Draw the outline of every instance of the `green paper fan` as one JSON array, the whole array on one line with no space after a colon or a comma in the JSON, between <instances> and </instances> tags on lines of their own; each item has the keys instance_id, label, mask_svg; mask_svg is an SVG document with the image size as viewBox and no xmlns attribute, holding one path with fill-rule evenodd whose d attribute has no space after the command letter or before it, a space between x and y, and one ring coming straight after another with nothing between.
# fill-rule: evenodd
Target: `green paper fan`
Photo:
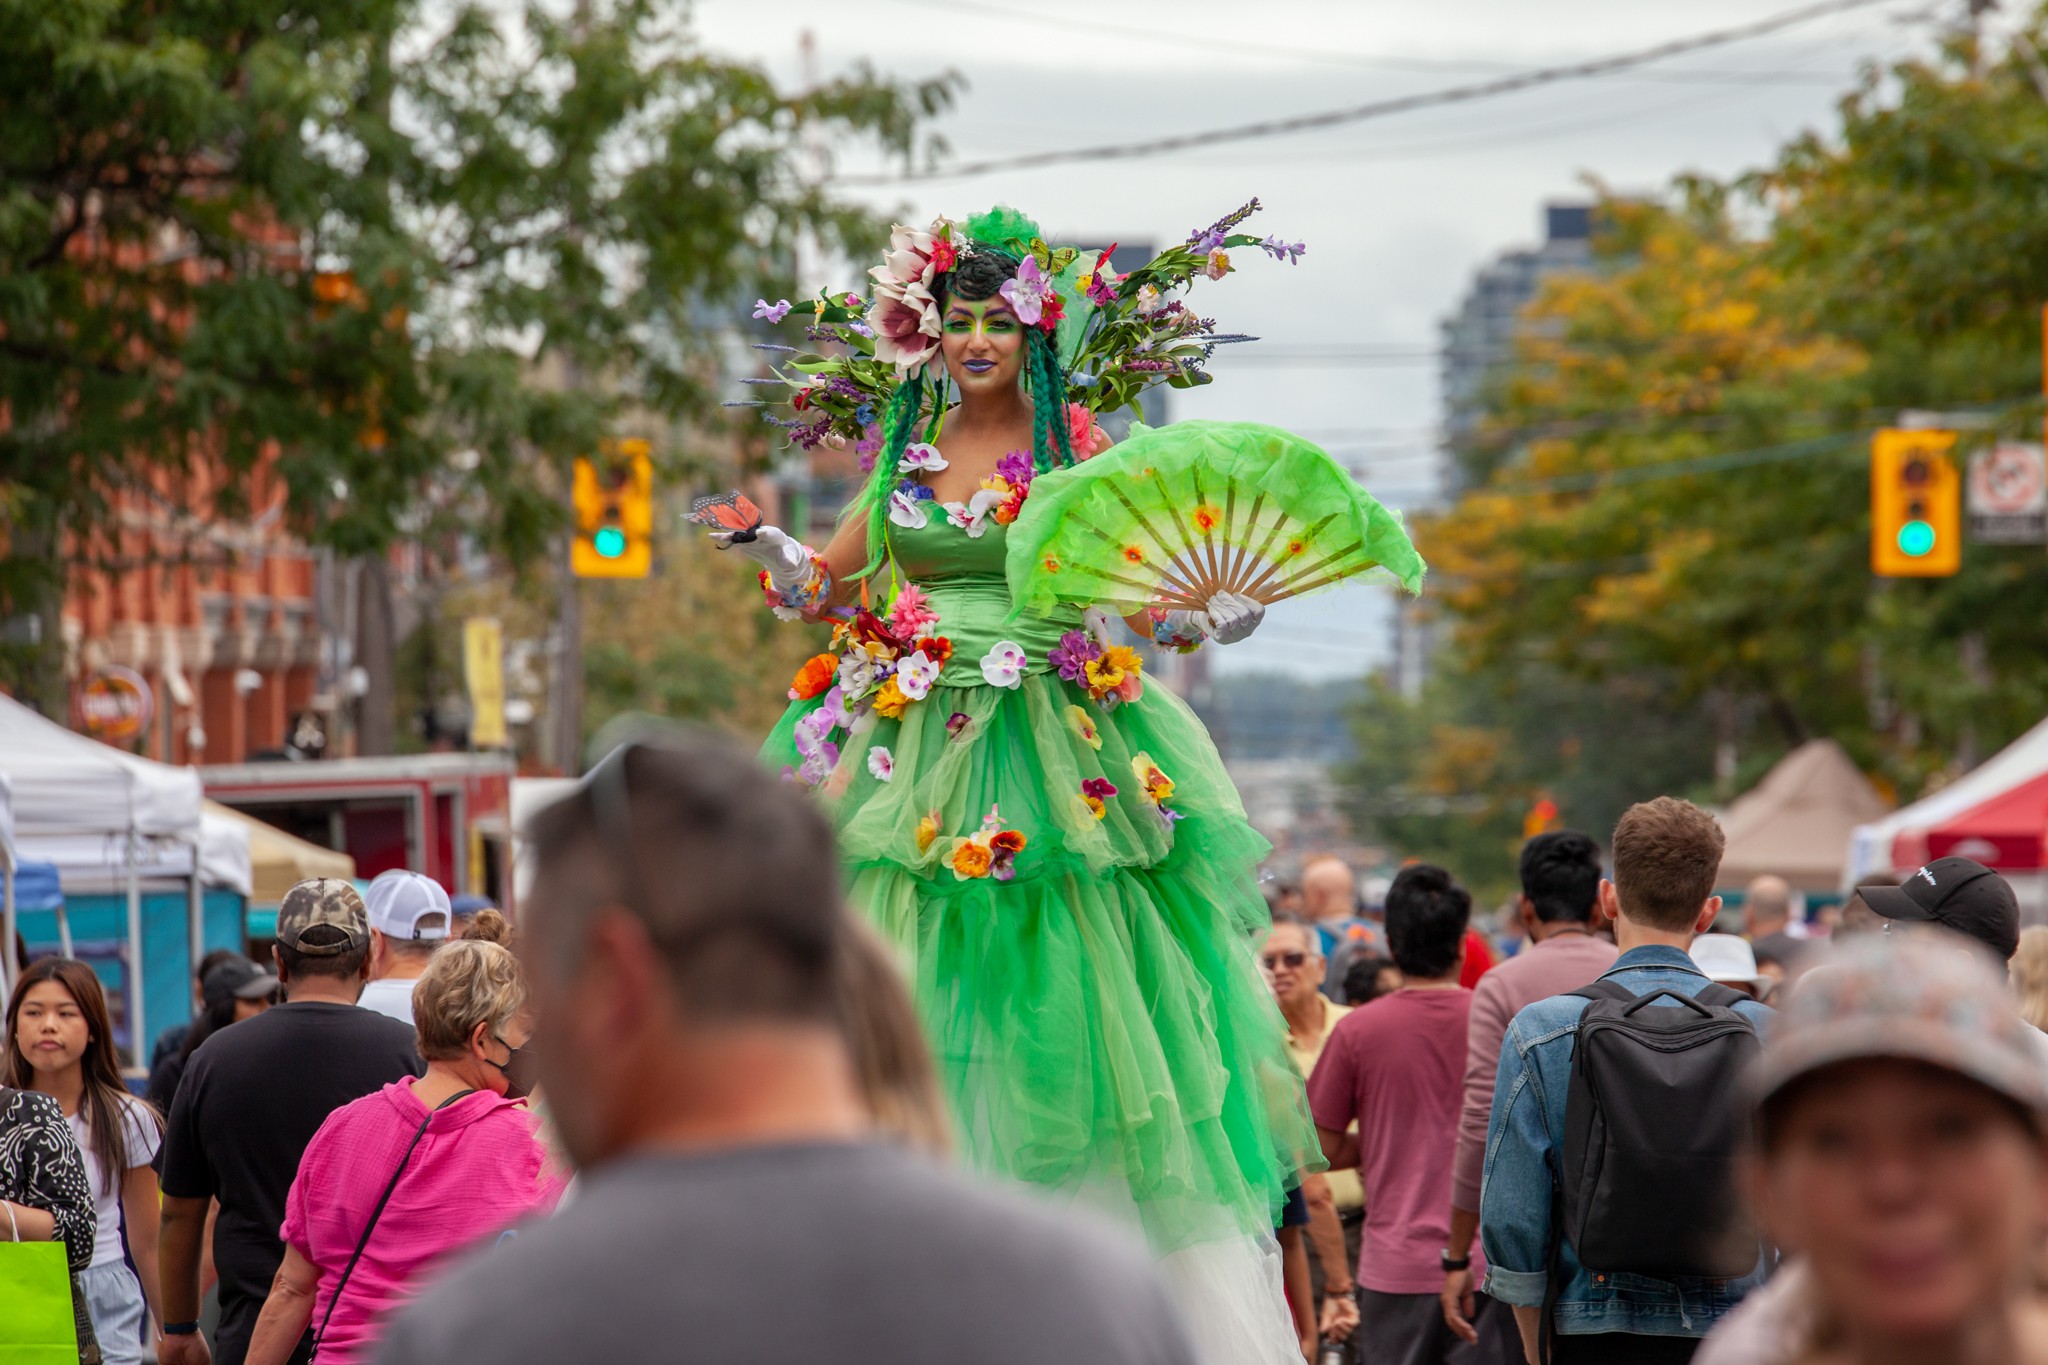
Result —
<instances>
[{"instance_id":1,"label":"green paper fan","mask_svg":"<svg viewBox=\"0 0 2048 1365\"><path fill-rule=\"evenodd\" d=\"M1136 425L1129 440L1075 467L1039 475L1008 538L1006 575L1018 608L1046 615L1062 606L1100 604L1126 614L1152 606L1200 610L1216 592L1234 592L1268 604L1376 572L1417 593L1426 568L1396 515L1380 504L1322 449L1281 429L1251 423L1187 421L1156 429Z\"/></svg>"}]
</instances>

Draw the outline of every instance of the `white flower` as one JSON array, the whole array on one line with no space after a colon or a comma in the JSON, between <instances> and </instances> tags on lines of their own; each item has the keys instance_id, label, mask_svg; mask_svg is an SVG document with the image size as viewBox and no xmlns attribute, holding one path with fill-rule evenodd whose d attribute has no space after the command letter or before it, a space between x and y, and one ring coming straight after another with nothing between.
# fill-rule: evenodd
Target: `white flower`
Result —
<instances>
[{"instance_id":1,"label":"white flower","mask_svg":"<svg viewBox=\"0 0 2048 1365\"><path fill-rule=\"evenodd\" d=\"M895 676L899 690L911 700L920 700L927 696L931 688L936 683L942 668L937 661L922 653L912 653L904 657L898 664Z\"/></svg>"},{"instance_id":2,"label":"white flower","mask_svg":"<svg viewBox=\"0 0 2048 1365\"><path fill-rule=\"evenodd\" d=\"M991 515L1007 499L1008 493L983 488L966 503L944 503L949 523L966 531L970 538L979 538L986 531Z\"/></svg>"},{"instance_id":3,"label":"white flower","mask_svg":"<svg viewBox=\"0 0 2048 1365\"><path fill-rule=\"evenodd\" d=\"M894 365L900 376L907 377L923 366L937 351L942 328L935 299L922 283L903 284L877 283L867 317L868 325L874 330L875 360Z\"/></svg>"},{"instance_id":4,"label":"white flower","mask_svg":"<svg viewBox=\"0 0 2048 1365\"><path fill-rule=\"evenodd\" d=\"M870 276L882 284L911 284L929 285L933 278L932 254L934 242L933 233L900 225L892 226L891 240L882 265L869 270Z\"/></svg>"},{"instance_id":5,"label":"white flower","mask_svg":"<svg viewBox=\"0 0 2048 1365\"><path fill-rule=\"evenodd\" d=\"M907 445L899 463L899 471L907 475L921 472L928 473L942 471L950 466L934 445L921 442Z\"/></svg>"},{"instance_id":6,"label":"white flower","mask_svg":"<svg viewBox=\"0 0 2048 1365\"><path fill-rule=\"evenodd\" d=\"M889 782L893 776L893 755L886 746L874 746L868 753L867 766L870 773L880 782Z\"/></svg>"},{"instance_id":7,"label":"white flower","mask_svg":"<svg viewBox=\"0 0 2048 1365\"><path fill-rule=\"evenodd\" d=\"M1105 646L1118 641L1118 636L1113 627L1112 619L1106 611L1099 606L1092 606L1084 611L1083 618L1084 627L1093 637L1098 644Z\"/></svg>"},{"instance_id":8,"label":"white flower","mask_svg":"<svg viewBox=\"0 0 2048 1365\"><path fill-rule=\"evenodd\" d=\"M992 686L1014 689L1020 686L1024 669L1028 662L1028 656L1020 644L1003 639L995 644L981 662L981 668L985 681Z\"/></svg>"},{"instance_id":9,"label":"white flower","mask_svg":"<svg viewBox=\"0 0 2048 1365\"><path fill-rule=\"evenodd\" d=\"M872 657L859 650L850 651L842 658L837 675L837 682L846 697L851 698L862 696L873 686L875 679L875 669Z\"/></svg>"},{"instance_id":10,"label":"white flower","mask_svg":"<svg viewBox=\"0 0 2048 1365\"><path fill-rule=\"evenodd\" d=\"M889 519L893 524L910 529L920 529L928 525L929 515L927 505L929 499L919 499L901 488L890 494L889 507Z\"/></svg>"},{"instance_id":11,"label":"white flower","mask_svg":"<svg viewBox=\"0 0 2048 1365\"><path fill-rule=\"evenodd\" d=\"M1148 284L1141 287L1136 296L1136 312L1141 316L1148 316L1158 311L1164 304L1164 300L1158 288Z\"/></svg>"}]
</instances>

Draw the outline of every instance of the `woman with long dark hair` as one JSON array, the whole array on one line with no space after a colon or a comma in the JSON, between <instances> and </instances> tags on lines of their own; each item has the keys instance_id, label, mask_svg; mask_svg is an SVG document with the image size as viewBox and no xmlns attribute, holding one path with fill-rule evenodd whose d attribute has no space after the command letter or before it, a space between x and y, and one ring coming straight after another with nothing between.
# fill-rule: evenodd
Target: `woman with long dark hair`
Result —
<instances>
[{"instance_id":1,"label":"woman with long dark hair","mask_svg":"<svg viewBox=\"0 0 2048 1365\"><path fill-rule=\"evenodd\" d=\"M156 1308L159 1188L151 1162L161 1141L161 1116L126 1090L115 1057L104 990L91 967L72 959L44 958L25 969L8 1005L4 1076L8 1085L50 1097L60 1109L81 1154L93 1197L96 1227L90 1262L78 1279L105 1363L139 1362L145 1323L162 1321ZM134 1270L124 1255L124 1234Z\"/></svg>"}]
</instances>

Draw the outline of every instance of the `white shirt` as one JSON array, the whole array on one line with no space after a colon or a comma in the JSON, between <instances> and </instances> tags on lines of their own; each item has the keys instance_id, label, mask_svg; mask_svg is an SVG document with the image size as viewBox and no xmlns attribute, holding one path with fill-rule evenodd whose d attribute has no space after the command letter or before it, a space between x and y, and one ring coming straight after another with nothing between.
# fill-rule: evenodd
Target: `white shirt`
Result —
<instances>
[{"instance_id":1,"label":"white shirt","mask_svg":"<svg viewBox=\"0 0 2048 1365\"><path fill-rule=\"evenodd\" d=\"M151 1163L162 1141L157 1124L140 1101L124 1095L122 1136L126 1147L125 1163L110 1182L101 1156L93 1150L87 1123L82 1113L67 1116L67 1122L83 1157L85 1170L94 1197L97 1225L91 1267L99 1267L123 1261L121 1189L128 1171Z\"/></svg>"},{"instance_id":2,"label":"white shirt","mask_svg":"<svg viewBox=\"0 0 2048 1365\"><path fill-rule=\"evenodd\" d=\"M357 1000L358 1007L372 1010L410 1026L414 1025L413 1002L413 989L418 983L416 978L382 978L366 983Z\"/></svg>"}]
</instances>

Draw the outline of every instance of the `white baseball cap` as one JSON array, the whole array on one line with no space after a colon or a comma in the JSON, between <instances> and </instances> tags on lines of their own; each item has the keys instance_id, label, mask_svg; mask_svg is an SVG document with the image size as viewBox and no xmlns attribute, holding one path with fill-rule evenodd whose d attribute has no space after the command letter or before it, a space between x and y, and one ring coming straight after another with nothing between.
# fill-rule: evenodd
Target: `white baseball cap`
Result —
<instances>
[{"instance_id":1,"label":"white baseball cap","mask_svg":"<svg viewBox=\"0 0 2048 1365\"><path fill-rule=\"evenodd\" d=\"M446 939L452 919L451 899L445 889L435 880L410 870L392 869L378 875L370 884L364 898L369 926L389 938L425 941ZM431 916L439 916L438 922L420 923Z\"/></svg>"}]
</instances>

